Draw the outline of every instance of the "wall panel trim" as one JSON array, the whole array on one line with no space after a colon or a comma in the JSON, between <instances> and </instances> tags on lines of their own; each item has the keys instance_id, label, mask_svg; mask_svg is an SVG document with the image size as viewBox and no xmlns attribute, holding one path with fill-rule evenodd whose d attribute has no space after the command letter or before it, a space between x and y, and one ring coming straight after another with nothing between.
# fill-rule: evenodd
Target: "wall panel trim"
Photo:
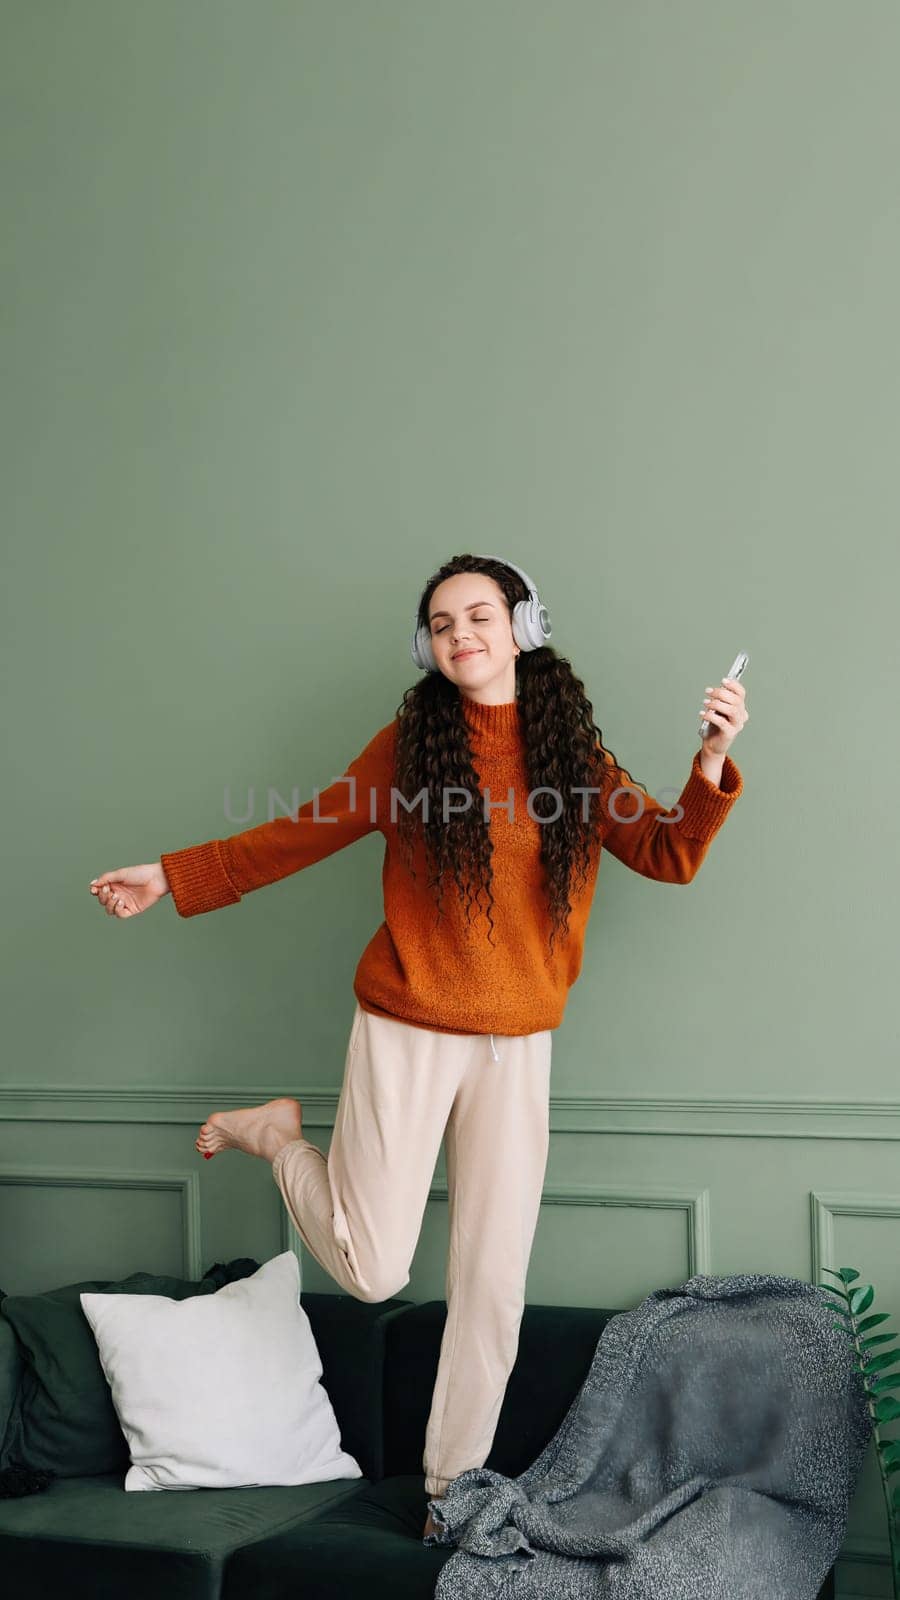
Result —
<instances>
[{"instance_id":1,"label":"wall panel trim","mask_svg":"<svg viewBox=\"0 0 900 1600\"><path fill-rule=\"evenodd\" d=\"M900 1141L900 1102L756 1097L645 1097L554 1095L550 1100L551 1133L632 1133L642 1135L791 1138ZM10 1121L115 1122L200 1125L213 1110L236 1108L299 1092L297 1086L140 1086L105 1085L75 1086L0 1085L0 1119ZM305 1127L330 1128L335 1118L339 1089L299 1089Z\"/></svg>"},{"instance_id":2,"label":"wall panel trim","mask_svg":"<svg viewBox=\"0 0 900 1600\"><path fill-rule=\"evenodd\" d=\"M199 1174L155 1171L145 1172L46 1167L30 1165L16 1167L0 1166L0 1187L14 1185L94 1189L101 1188L175 1191L181 1196L183 1275L192 1280L200 1279L203 1274Z\"/></svg>"}]
</instances>

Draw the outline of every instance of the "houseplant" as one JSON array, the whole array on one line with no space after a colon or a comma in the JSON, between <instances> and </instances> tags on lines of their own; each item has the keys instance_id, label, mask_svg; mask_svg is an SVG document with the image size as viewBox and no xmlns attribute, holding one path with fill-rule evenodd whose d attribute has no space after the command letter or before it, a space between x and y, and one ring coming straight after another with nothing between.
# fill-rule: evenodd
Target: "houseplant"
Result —
<instances>
[{"instance_id":1,"label":"houseplant","mask_svg":"<svg viewBox=\"0 0 900 1600\"><path fill-rule=\"evenodd\" d=\"M894 1600L900 1600L900 1549L898 1545L897 1517L900 1512L900 1484L890 1485L890 1479L900 1471L900 1439L884 1440L881 1435L881 1426L900 1417L900 1403L890 1392L900 1389L900 1371L887 1371L900 1361L900 1347L871 1354L876 1346L888 1344L897 1337L896 1333L884 1331L875 1335L870 1331L889 1319L889 1312L864 1315L874 1303L875 1291L871 1284L853 1286L861 1274L850 1266L837 1269L823 1268L829 1275L838 1279L840 1286L821 1283L820 1287L835 1298L827 1302L841 1319L833 1325L847 1333L855 1353L858 1368L867 1394L875 1441L876 1454L887 1510L893 1592Z\"/></svg>"}]
</instances>

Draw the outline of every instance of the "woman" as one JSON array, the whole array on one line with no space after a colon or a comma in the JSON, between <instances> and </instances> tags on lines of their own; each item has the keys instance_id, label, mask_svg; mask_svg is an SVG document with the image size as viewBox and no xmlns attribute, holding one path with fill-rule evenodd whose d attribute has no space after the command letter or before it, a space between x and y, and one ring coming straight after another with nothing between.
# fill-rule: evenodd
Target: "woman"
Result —
<instances>
[{"instance_id":1,"label":"woman","mask_svg":"<svg viewBox=\"0 0 900 1600\"><path fill-rule=\"evenodd\" d=\"M495 557L464 554L450 560L428 581L418 605L412 658L427 674L404 693L398 712L331 786L297 811L232 836L161 855L160 862L103 874L90 885L108 914L128 919L171 892L181 917L217 909L324 858L376 829L386 837L383 878L385 918L365 949L353 980L356 1005L328 1158L303 1137L301 1104L289 1096L241 1110L214 1112L200 1129L195 1147L208 1158L229 1147L266 1159L305 1247L347 1292L375 1303L396 1295L407 1283L437 1157L444 1139L448 1180L450 1242L446 1279L447 1315L425 1441L426 1539L435 1527L430 1513L457 1474L486 1461L517 1350L528 1263L539 1211L548 1150L551 1041L579 968L602 846L642 875L667 883L689 883L744 784L726 749L748 718L741 684L728 680L708 692L701 713L711 725L676 806L667 812L606 751L581 680L549 645L550 621L525 573Z\"/></svg>"}]
</instances>

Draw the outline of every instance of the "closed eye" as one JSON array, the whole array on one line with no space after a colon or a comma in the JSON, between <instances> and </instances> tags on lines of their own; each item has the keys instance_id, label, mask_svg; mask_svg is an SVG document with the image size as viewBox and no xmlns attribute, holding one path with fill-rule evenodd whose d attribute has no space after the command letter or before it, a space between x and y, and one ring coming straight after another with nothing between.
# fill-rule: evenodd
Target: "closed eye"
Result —
<instances>
[{"instance_id":1,"label":"closed eye","mask_svg":"<svg viewBox=\"0 0 900 1600\"><path fill-rule=\"evenodd\" d=\"M478 618L473 616L472 620L476 622L486 622L492 620L485 617ZM445 625L435 630L435 636L445 631L449 625Z\"/></svg>"}]
</instances>

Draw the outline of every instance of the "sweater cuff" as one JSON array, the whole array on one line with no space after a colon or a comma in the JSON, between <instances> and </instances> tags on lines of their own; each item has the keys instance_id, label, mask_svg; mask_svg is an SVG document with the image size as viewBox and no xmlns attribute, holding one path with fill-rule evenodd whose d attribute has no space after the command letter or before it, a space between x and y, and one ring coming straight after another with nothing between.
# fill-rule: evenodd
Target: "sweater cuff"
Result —
<instances>
[{"instance_id":1,"label":"sweater cuff","mask_svg":"<svg viewBox=\"0 0 900 1600\"><path fill-rule=\"evenodd\" d=\"M241 897L225 870L219 840L160 855L160 860L167 877L178 914L187 917L221 908L239 901Z\"/></svg>"},{"instance_id":2,"label":"sweater cuff","mask_svg":"<svg viewBox=\"0 0 900 1600\"><path fill-rule=\"evenodd\" d=\"M730 812L743 790L743 780L740 771L729 755L724 756L720 785L713 784L703 772L700 763L701 750L694 753L690 775L678 802L683 809L683 816L675 825L685 838L707 842L711 840Z\"/></svg>"}]
</instances>

